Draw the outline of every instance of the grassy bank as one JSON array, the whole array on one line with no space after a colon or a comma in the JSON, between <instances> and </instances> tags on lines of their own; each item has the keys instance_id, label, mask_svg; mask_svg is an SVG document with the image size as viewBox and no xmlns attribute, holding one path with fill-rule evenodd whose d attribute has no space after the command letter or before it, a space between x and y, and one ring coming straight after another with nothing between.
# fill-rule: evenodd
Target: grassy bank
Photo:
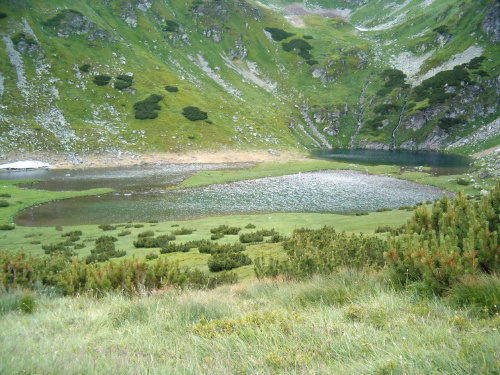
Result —
<instances>
[{"instance_id":1,"label":"grassy bank","mask_svg":"<svg viewBox=\"0 0 500 375\"><path fill-rule=\"evenodd\" d=\"M195 374L335 374L424 374L437 373L460 374L487 374L500 372L498 316L487 316L476 308L459 308L448 298L430 298L419 296L412 290L397 290L387 283L384 273L362 273L343 270L328 277L318 277L302 282L270 281L251 281L210 291L162 291L146 297L127 298L113 293L102 299L79 297L52 297L46 293L27 295L20 291L1 295L0 340L3 344L0 353L0 373L98 374ZM33 313L23 313L15 307L22 298L33 303Z\"/></svg>"},{"instance_id":2,"label":"grassy bank","mask_svg":"<svg viewBox=\"0 0 500 375\"><path fill-rule=\"evenodd\" d=\"M79 191L51 191L31 189L22 189L15 185L24 184L30 181L7 181L5 180L0 183L1 187L0 188L1 200L3 200L7 203L7 207L0 207L0 224L11 223L18 212L29 207L56 200L78 197L85 196L106 194L112 192L114 189L104 188L94 189Z\"/></svg>"}]
</instances>

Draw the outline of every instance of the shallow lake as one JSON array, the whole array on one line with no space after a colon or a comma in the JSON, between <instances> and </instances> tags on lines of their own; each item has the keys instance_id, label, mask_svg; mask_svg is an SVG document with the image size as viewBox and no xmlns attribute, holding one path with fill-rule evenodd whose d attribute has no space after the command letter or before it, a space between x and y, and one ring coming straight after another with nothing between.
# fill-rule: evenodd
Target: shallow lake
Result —
<instances>
[{"instance_id":1,"label":"shallow lake","mask_svg":"<svg viewBox=\"0 0 500 375\"><path fill-rule=\"evenodd\" d=\"M47 171L44 184L51 184L62 190L105 186L115 188L115 193L106 195L63 200L40 205L23 211L17 216L15 221L18 225L31 226L44 226L115 223L131 221L164 220L179 220L218 215L249 213L297 212L351 213L365 211L373 211L380 208L396 208L438 198L442 195L441 189L383 176L369 175L353 171L328 171L305 173L215 185L206 187L176 190L168 190L164 188L182 180L185 173L189 174L194 173L192 169L202 167L173 166L160 168L159 176L154 167L146 168L122 168L120 172L111 170L90 170L93 181L86 179L86 171L69 171L70 177L59 171ZM60 173L55 177L50 174L54 172ZM178 171L181 167L188 170Z\"/></svg>"},{"instance_id":2,"label":"shallow lake","mask_svg":"<svg viewBox=\"0 0 500 375\"><path fill-rule=\"evenodd\" d=\"M318 150L311 152L314 157L341 162L354 163L368 165L393 165L405 167L430 167L432 173L437 175L458 174L465 172L470 166L472 160L468 157L464 156L425 151L418 151L396 150L392 151L372 150L356 149L352 150L348 149L333 149L329 150Z\"/></svg>"}]
</instances>

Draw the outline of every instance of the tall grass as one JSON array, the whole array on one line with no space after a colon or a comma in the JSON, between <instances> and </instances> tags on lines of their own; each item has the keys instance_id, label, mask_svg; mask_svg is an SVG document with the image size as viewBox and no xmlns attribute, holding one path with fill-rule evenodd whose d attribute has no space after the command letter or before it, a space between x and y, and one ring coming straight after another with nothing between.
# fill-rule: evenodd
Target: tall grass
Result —
<instances>
[{"instance_id":1,"label":"tall grass","mask_svg":"<svg viewBox=\"0 0 500 375\"><path fill-rule=\"evenodd\" d=\"M458 308L452 300L416 297L413 293L394 289L385 279L384 273L363 273L342 269L336 274L326 277L316 277L303 282L255 280L206 292L169 290L158 292L148 297L128 298L118 294L110 294L101 299L51 297L43 294L37 295L37 309L29 315L13 309L0 317L0 373L159 374L243 374L329 374L338 373L351 374L494 373L500 371L498 352L499 333L497 316L480 317L470 308ZM2 293L0 304L11 296Z\"/></svg>"}]
</instances>

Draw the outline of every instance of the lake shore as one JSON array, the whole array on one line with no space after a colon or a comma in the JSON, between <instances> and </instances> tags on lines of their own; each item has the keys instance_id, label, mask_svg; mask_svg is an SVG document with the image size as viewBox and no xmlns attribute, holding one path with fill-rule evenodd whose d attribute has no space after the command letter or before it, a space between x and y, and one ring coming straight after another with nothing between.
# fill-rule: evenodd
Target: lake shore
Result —
<instances>
[{"instance_id":1,"label":"lake shore","mask_svg":"<svg viewBox=\"0 0 500 375\"><path fill-rule=\"evenodd\" d=\"M261 150L255 151L227 151L207 151L179 153L157 153L135 154L126 152L115 154L89 155L75 154L62 154L37 152L27 153L11 153L6 156L3 161L5 163L26 160L33 160L42 161L51 164L54 169L99 168L140 165L165 164L184 164L188 163L207 164L252 162L257 163L267 162L280 163L303 160L307 158L308 154L295 151L286 151L282 152Z\"/></svg>"}]
</instances>

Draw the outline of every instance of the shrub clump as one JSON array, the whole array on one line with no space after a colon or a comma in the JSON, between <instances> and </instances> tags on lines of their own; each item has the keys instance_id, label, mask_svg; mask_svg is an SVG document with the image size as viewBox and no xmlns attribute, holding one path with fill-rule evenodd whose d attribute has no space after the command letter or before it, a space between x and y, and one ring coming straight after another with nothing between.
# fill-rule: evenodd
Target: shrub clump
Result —
<instances>
[{"instance_id":1,"label":"shrub clump","mask_svg":"<svg viewBox=\"0 0 500 375\"><path fill-rule=\"evenodd\" d=\"M15 229L15 225L13 224L1 224L0 226L0 230L6 231L7 230L13 230Z\"/></svg>"},{"instance_id":2,"label":"shrub clump","mask_svg":"<svg viewBox=\"0 0 500 375\"><path fill-rule=\"evenodd\" d=\"M361 269L365 267L379 268L384 265L383 252L387 249L386 241L377 237L352 234L338 233L331 227L325 227L319 230L303 229L295 229L291 238L283 243L287 258L283 260L271 257L267 260L260 258L255 259L255 271L258 278L282 276L298 279L311 276L315 274L330 274L340 267L345 267Z\"/></svg>"},{"instance_id":3,"label":"shrub clump","mask_svg":"<svg viewBox=\"0 0 500 375\"><path fill-rule=\"evenodd\" d=\"M95 240L96 248L91 250L91 255L86 258L86 262L87 264L99 262L103 262L107 261L111 258L117 258L122 257L126 255L126 251L122 250L116 250L114 242L116 242L117 238L110 236L102 236Z\"/></svg>"},{"instance_id":4,"label":"shrub clump","mask_svg":"<svg viewBox=\"0 0 500 375\"><path fill-rule=\"evenodd\" d=\"M166 87L165 85L165 90L168 92L172 93L177 92L179 91L178 87L175 86L171 86L167 85Z\"/></svg>"},{"instance_id":5,"label":"shrub clump","mask_svg":"<svg viewBox=\"0 0 500 375\"><path fill-rule=\"evenodd\" d=\"M202 111L197 107L192 106L188 106L183 108L183 112L182 113L187 119L191 121L204 120L208 119L208 115L207 112Z\"/></svg>"},{"instance_id":6,"label":"shrub clump","mask_svg":"<svg viewBox=\"0 0 500 375\"><path fill-rule=\"evenodd\" d=\"M287 52L297 51L298 55L306 60L310 60L312 57L309 51L313 48L308 42L302 39L293 39L289 42L283 43L282 46L283 50Z\"/></svg>"},{"instance_id":7,"label":"shrub clump","mask_svg":"<svg viewBox=\"0 0 500 375\"><path fill-rule=\"evenodd\" d=\"M153 119L158 117L158 110L161 110L161 106L157 103L163 99L163 96L155 94L151 94L147 99L137 102L133 105L135 112L135 118L143 120L146 119Z\"/></svg>"},{"instance_id":8,"label":"shrub clump","mask_svg":"<svg viewBox=\"0 0 500 375\"><path fill-rule=\"evenodd\" d=\"M93 81L96 85L100 86L104 86L108 84L110 81L112 77L107 75L95 75L93 79Z\"/></svg>"},{"instance_id":9,"label":"shrub clump","mask_svg":"<svg viewBox=\"0 0 500 375\"><path fill-rule=\"evenodd\" d=\"M237 279L237 274L224 272L211 276L198 270L181 270L178 265L159 259L155 262L148 262L135 259L125 259L119 262L107 262L98 264L76 259L70 260L57 255L52 257L36 257L23 253L11 254L13 253L0 252L0 264L6 264L10 266L2 270L2 277L0 277L0 289L9 291L21 288L30 289L39 288L40 285L53 288L64 295L86 294L101 297L113 290L128 295L134 295L170 287L185 288L183 287L212 288L223 283L235 283Z\"/></svg>"},{"instance_id":10,"label":"shrub clump","mask_svg":"<svg viewBox=\"0 0 500 375\"><path fill-rule=\"evenodd\" d=\"M78 67L81 72L89 73L88 72L90 71L91 65L89 64L83 64Z\"/></svg>"},{"instance_id":11,"label":"shrub clump","mask_svg":"<svg viewBox=\"0 0 500 375\"><path fill-rule=\"evenodd\" d=\"M242 228L236 227L230 227L226 225L221 225L218 227L210 229L210 231L213 235L211 237L212 240L223 238L226 235L237 235L241 229Z\"/></svg>"},{"instance_id":12,"label":"shrub clump","mask_svg":"<svg viewBox=\"0 0 500 375\"><path fill-rule=\"evenodd\" d=\"M8 207L10 205L8 201L4 200L0 200L0 207Z\"/></svg>"},{"instance_id":13,"label":"shrub clump","mask_svg":"<svg viewBox=\"0 0 500 375\"><path fill-rule=\"evenodd\" d=\"M100 224L98 227L98 228L103 230L104 231L109 231L117 229L117 227L113 225L109 224Z\"/></svg>"},{"instance_id":14,"label":"shrub clump","mask_svg":"<svg viewBox=\"0 0 500 375\"><path fill-rule=\"evenodd\" d=\"M195 231L192 229L186 228L182 227L182 228L177 229L173 231L172 232L173 235L188 235L193 233Z\"/></svg>"},{"instance_id":15,"label":"shrub clump","mask_svg":"<svg viewBox=\"0 0 500 375\"><path fill-rule=\"evenodd\" d=\"M162 30L166 32L176 32L179 30L180 26L177 22L170 20L166 20L165 26L162 27Z\"/></svg>"},{"instance_id":16,"label":"shrub clump","mask_svg":"<svg viewBox=\"0 0 500 375\"><path fill-rule=\"evenodd\" d=\"M155 237L149 233L153 231L150 231L139 234L137 241L134 241L133 244L136 248L163 248L167 246L169 242L176 239L175 235L162 235Z\"/></svg>"},{"instance_id":17,"label":"shrub clump","mask_svg":"<svg viewBox=\"0 0 500 375\"><path fill-rule=\"evenodd\" d=\"M175 252L189 252L192 247L192 244L188 243L177 244L173 243L168 243L167 245L161 248L160 253L163 254Z\"/></svg>"},{"instance_id":18,"label":"shrub clump","mask_svg":"<svg viewBox=\"0 0 500 375\"><path fill-rule=\"evenodd\" d=\"M119 90L122 90L131 86L133 82L133 77L128 75L119 75L116 77L116 81L114 83L113 87Z\"/></svg>"},{"instance_id":19,"label":"shrub clump","mask_svg":"<svg viewBox=\"0 0 500 375\"><path fill-rule=\"evenodd\" d=\"M413 217L408 223L404 233L390 238L389 249L385 255L386 261L393 273L393 278L404 285L408 282L418 282L422 283L435 294L442 294L459 281L462 276L466 274L495 273L500 271L500 257L498 251L498 234L500 230L500 185L498 182L496 186L488 195L482 197L480 201L470 201L462 192L450 201L446 196L434 203L431 211L425 206L421 206L416 209Z\"/></svg>"},{"instance_id":20,"label":"shrub clump","mask_svg":"<svg viewBox=\"0 0 500 375\"><path fill-rule=\"evenodd\" d=\"M245 254L238 252L224 252L220 253L215 253L208 259L207 264L210 271L214 272L218 272L226 270L231 270L243 266L252 264L251 259Z\"/></svg>"},{"instance_id":21,"label":"shrub clump","mask_svg":"<svg viewBox=\"0 0 500 375\"><path fill-rule=\"evenodd\" d=\"M293 36L297 34L287 32L279 28L265 27L264 30L270 33L273 40L278 42Z\"/></svg>"}]
</instances>

